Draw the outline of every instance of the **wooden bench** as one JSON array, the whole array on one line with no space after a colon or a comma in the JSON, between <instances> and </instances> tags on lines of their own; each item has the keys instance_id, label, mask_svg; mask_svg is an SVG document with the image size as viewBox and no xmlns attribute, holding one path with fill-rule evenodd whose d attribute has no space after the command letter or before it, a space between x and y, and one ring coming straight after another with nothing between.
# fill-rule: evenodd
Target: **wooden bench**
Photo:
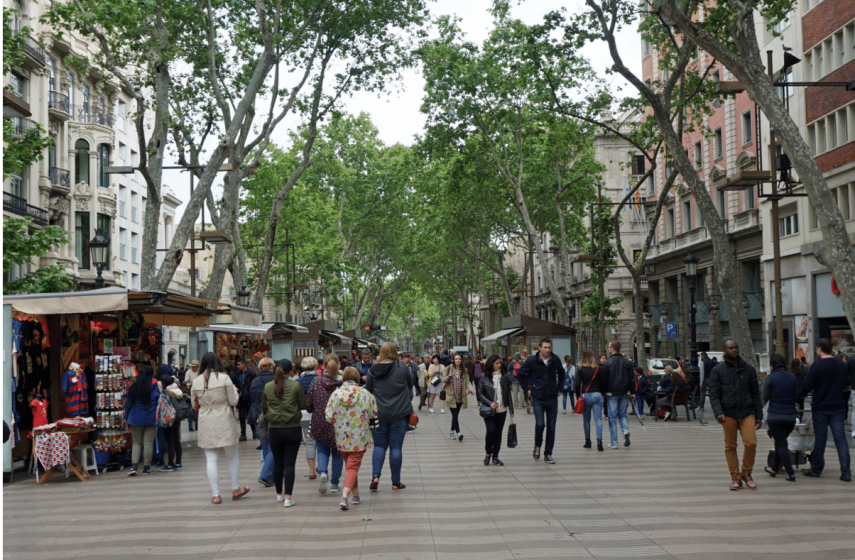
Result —
<instances>
[{"instance_id":1,"label":"wooden bench","mask_svg":"<svg viewBox=\"0 0 855 560\"><path fill-rule=\"evenodd\" d=\"M687 420L690 420L689 414L690 390L688 386L677 386L672 394L672 400L670 404L660 404L657 398L657 413L655 417L656 422L659 418L658 413L660 407L665 407L670 406L672 414L672 421L678 421L678 414L677 407L682 406L686 409Z\"/></svg>"}]
</instances>

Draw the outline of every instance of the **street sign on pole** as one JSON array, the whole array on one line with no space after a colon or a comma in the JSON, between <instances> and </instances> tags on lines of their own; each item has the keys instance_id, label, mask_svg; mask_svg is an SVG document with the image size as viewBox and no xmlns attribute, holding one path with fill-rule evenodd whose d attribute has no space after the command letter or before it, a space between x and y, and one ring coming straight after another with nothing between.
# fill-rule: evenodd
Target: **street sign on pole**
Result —
<instances>
[{"instance_id":1,"label":"street sign on pole","mask_svg":"<svg viewBox=\"0 0 855 560\"><path fill-rule=\"evenodd\" d=\"M677 338L677 327L676 322L665 322L665 334L666 338Z\"/></svg>"}]
</instances>

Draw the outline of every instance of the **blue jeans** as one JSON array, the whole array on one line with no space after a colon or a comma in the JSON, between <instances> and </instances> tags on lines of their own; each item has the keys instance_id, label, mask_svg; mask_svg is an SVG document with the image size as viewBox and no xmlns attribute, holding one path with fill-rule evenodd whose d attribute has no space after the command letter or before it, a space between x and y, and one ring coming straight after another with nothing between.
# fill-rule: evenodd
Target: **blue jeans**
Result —
<instances>
[{"instance_id":1,"label":"blue jeans","mask_svg":"<svg viewBox=\"0 0 855 560\"><path fill-rule=\"evenodd\" d=\"M590 392L583 395L585 402L585 407L583 415L583 424L585 439L590 439L590 428L592 413L593 413L597 436L596 440L601 440L602 436L603 398L601 393L597 392Z\"/></svg>"},{"instance_id":2,"label":"blue jeans","mask_svg":"<svg viewBox=\"0 0 855 560\"><path fill-rule=\"evenodd\" d=\"M546 442L544 452L544 456L551 456L553 453L558 406L557 396L556 398L543 401L533 398L532 399L533 410L535 417L536 424L535 429L535 447L540 447L543 443L543 432L546 427Z\"/></svg>"},{"instance_id":3,"label":"blue jeans","mask_svg":"<svg viewBox=\"0 0 855 560\"><path fill-rule=\"evenodd\" d=\"M164 461L166 453L166 439L165 432L163 428L157 425L156 442L155 440L156 446L153 455L153 461L158 463Z\"/></svg>"},{"instance_id":4,"label":"blue jeans","mask_svg":"<svg viewBox=\"0 0 855 560\"><path fill-rule=\"evenodd\" d=\"M274 463L273 456L269 444L269 438L263 437L259 438L261 449L261 451L264 462L259 478L273 483L273 471Z\"/></svg>"},{"instance_id":5,"label":"blue jeans","mask_svg":"<svg viewBox=\"0 0 855 560\"><path fill-rule=\"evenodd\" d=\"M700 410L704 410L705 403L706 397L706 384L702 385L704 386L699 387L699 392L700 396L699 407Z\"/></svg>"},{"instance_id":6,"label":"blue jeans","mask_svg":"<svg viewBox=\"0 0 855 560\"><path fill-rule=\"evenodd\" d=\"M811 456L811 469L815 474L820 475L825 467L824 455L829 427L830 427L837 451L842 476L851 478L850 459L850 453L844 429L844 422L847 410L845 408L835 411L813 411L812 415L815 438L813 452Z\"/></svg>"},{"instance_id":7,"label":"blue jeans","mask_svg":"<svg viewBox=\"0 0 855 560\"><path fill-rule=\"evenodd\" d=\"M327 473L330 457L332 460L332 472L330 480L332 486L338 486L340 480L343 463L341 455L337 448L331 448L316 440L317 449L316 458L317 473L322 474Z\"/></svg>"},{"instance_id":8,"label":"blue jeans","mask_svg":"<svg viewBox=\"0 0 855 560\"><path fill-rule=\"evenodd\" d=\"M575 393L569 388L565 388L562 393L563 403L563 410L567 410L567 400L569 395L571 402L571 409L575 409Z\"/></svg>"},{"instance_id":9,"label":"blue jeans","mask_svg":"<svg viewBox=\"0 0 855 560\"><path fill-rule=\"evenodd\" d=\"M373 478L379 478L384 464L387 450L389 450L390 464L393 484L400 482L402 459L402 449L404 438L407 432L408 416L398 418L378 420L378 427L372 429L374 444L372 459Z\"/></svg>"},{"instance_id":10,"label":"blue jeans","mask_svg":"<svg viewBox=\"0 0 855 560\"><path fill-rule=\"evenodd\" d=\"M607 399L608 414L611 445L617 446L618 442L617 431L617 423L619 419L622 432L625 436L629 434L629 427L627 415L627 410L629 395L609 395Z\"/></svg>"}]
</instances>

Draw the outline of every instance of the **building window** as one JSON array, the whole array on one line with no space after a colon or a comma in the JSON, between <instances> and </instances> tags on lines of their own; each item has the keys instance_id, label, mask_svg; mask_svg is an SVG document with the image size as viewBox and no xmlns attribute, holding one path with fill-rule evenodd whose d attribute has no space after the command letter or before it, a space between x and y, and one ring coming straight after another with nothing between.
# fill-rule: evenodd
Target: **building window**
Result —
<instances>
[{"instance_id":1,"label":"building window","mask_svg":"<svg viewBox=\"0 0 855 560\"><path fill-rule=\"evenodd\" d=\"M133 222L137 222L137 214L138 198L139 198L137 193L132 191L131 194L131 219Z\"/></svg>"},{"instance_id":2,"label":"building window","mask_svg":"<svg viewBox=\"0 0 855 560\"><path fill-rule=\"evenodd\" d=\"M27 94L28 93L27 80L23 75L14 71L10 73L10 87L12 92L23 101L28 101Z\"/></svg>"},{"instance_id":3,"label":"building window","mask_svg":"<svg viewBox=\"0 0 855 560\"><path fill-rule=\"evenodd\" d=\"M11 194L18 197L27 200L27 194L26 183L25 178L27 174L27 170L24 170L22 175L14 174L10 174L11 190Z\"/></svg>"},{"instance_id":4,"label":"building window","mask_svg":"<svg viewBox=\"0 0 855 560\"><path fill-rule=\"evenodd\" d=\"M109 144L100 144L98 148L98 186L106 188L109 187L109 177L105 169L109 166L110 148Z\"/></svg>"},{"instance_id":5,"label":"building window","mask_svg":"<svg viewBox=\"0 0 855 560\"><path fill-rule=\"evenodd\" d=\"M87 212L75 212L75 243L76 257L78 261L78 269L90 269L90 258L89 243L91 231L90 228L90 214Z\"/></svg>"},{"instance_id":6,"label":"building window","mask_svg":"<svg viewBox=\"0 0 855 560\"><path fill-rule=\"evenodd\" d=\"M717 160L723 157L723 146L722 133L721 128L717 128L714 132L714 139L715 159Z\"/></svg>"},{"instance_id":7,"label":"building window","mask_svg":"<svg viewBox=\"0 0 855 560\"><path fill-rule=\"evenodd\" d=\"M818 145L817 140L816 129L815 125L809 125L808 128L808 139L811 149L811 155L816 156L818 152Z\"/></svg>"},{"instance_id":8,"label":"building window","mask_svg":"<svg viewBox=\"0 0 855 560\"><path fill-rule=\"evenodd\" d=\"M88 85L84 83L82 86L82 102L83 118L84 122L89 122L90 97L90 89Z\"/></svg>"},{"instance_id":9,"label":"building window","mask_svg":"<svg viewBox=\"0 0 855 560\"><path fill-rule=\"evenodd\" d=\"M129 274L126 270L124 273L123 271L123 283L126 288L130 288L129 281Z\"/></svg>"},{"instance_id":10,"label":"building window","mask_svg":"<svg viewBox=\"0 0 855 560\"><path fill-rule=\"evenodd\" d=\"M688 200L683 202L683 228L684 232L689 232L692 228L692 221L691 204Z\"/></svg>"},{"instance_id":11,"label":"building window","mask_svg":"<svg viewBox=\"0 0 855 560\"><path fill-rule=\"evenodd\" d=\"M110 241L112 232L111 225L111 217L108 215L98 213L97 218L97 226L105 237ZM111 254L110 248L108 248L107 262L104 270L110 270Z\"/></svg>"},{"instance_id":12,"label":"building window","mask_svg":"<svg viewBox=\"0 0 855 560\"><path fill-rule=\"evenodd\" d=\"M820 120L818 124L818 128L817 133L819 140L820 153L824 153L827 149L826 125L824 120Z\"/></svg>"},{"instance_id":13,"label":"building window","mask_svg":"<svg viewBox=\"0 0 855 560\"><path fill-rule=\"evenodd\" d=\"M141 221L144 225L145 222L146 208L146 198L142 196L141 205Z\"/></svg>"},{"instance_id":14,"label":"building window","mask_svg":"<svg viewBox=\"0 0 855 560\"><path fill-rule=\"evenodd\" d=\"M132 278L131 289L135 290L139 290L140 288L140 284L139 275L132 272L131 276Z\"/></svg>"},{"instance_id":15,"label":"building window","mask_svg":"<svg viewBox=\"0 0 855 560\"><path fill-rule=\"evenodd\" d=\"M127 196L128 191L127 187L121 186L119 188L119 216L123 217L127 217Z\"/></svg>"},{"instance_id":16,"label":"building window","mask_svg":"<svg viewBox=\"0 0 855 560\"><path fill-rule=\"evenodd\" d=\"M119 255L120 260L127 260L126 252L127 240L127 229L123 228L119 228L119 249L120 247Z\"/></svg>"},{"instance_id":17,"label":"building window","mask_svg":"<svg viewBox=\"0 0 855 560\"><path fill-rule=\"evenodd\" d=\"M74 78L73 74L69 73L67 75L68 88L67 86L67 95L70 108L74 103ZM69 110L72 111L71 107Z\"/></svg>"},{"instance_id":18,"label":"building window","mask_svg":"<svg viewBox=\"0 0 855 560\"><path fill-rule=\"evenodd\" d=\"M651 52L651 46L649 42L645 41L643 41L643 56L645 57L650 56Z\"/></svg>"},{"instance_id":19,"label":"building window","mask_svg":"<svg viewBox=\"0 0 855 560\"><path fill-rule=\"evenodd\" d=\"M831 148L837 147L837 126L835 113L828 116L828 132L830 139Z\"/></svg>"},{"instance_id":20,"label":"building window","mask_svg":"<svg viewBox=\"0 0 855 560\"><path fill-rule=\"evenodd\" d=\"M772 26L772 30L775 35L777 35L781 33L791 25L790 17L789 13L781 20Z\"/></svg>"},{"instance_id":21,"label":"building window","mask_svg":"<svg viewBox=\"0 0 855 560\"><path fill-rule=\"evenodd\" d=\"M126 145L119 143L118 156L118 166L126 166L126 161L127 149Z\"/></svg>"},{"instance_id":22,"label":"building window","mask_svg":"<svg viewBox=\"0 0 855 560\"><path fill-rule=\"evenodd\" d=\"M75 142L75 183L84 183L89 184L89 144L84 140L80 139Z\"/></svg>"},{"instance_id":23,"label":"building window","mask_svg":"<svg viewBox=\"0 0 855 560\"><path fill-rule=\"evenodd\" d=\"M849 187L848 185L844 185L838 189L839 193L838 200L840 208L845 220L849 220L851 217Z\"/></svg>"},{"instance_id":24,"label":"building window","mask_svg":"<svg viewBox=\"0 0 855 560\"><path fill-rule=\"evenodd\" d=\"M752 140L752 124L751 111L749 110L742 114L742 123L743 141L743 145L751 144Z\"/></svg>"},{"instance_id":25,"label":"building window","mask_svg":"<svg viewBox=\"0 0 855 560\"><path fill-rule=\"evenodd\" d=\"M849 142L849 130L847 114L847 107L838 112L838 120L840 123L842 143L846 143Z\"/></svg>"},{"instance_id":26,"label":"building window","mask_svg":"<svg viewBox=\"0 0 855 560\"><path fill-rule=\"evenodd\" d=\"M746 206L749 209L755 209L755 191L753 187L742 192L746 193L745 194Z\"/></svg>"},{"instance_id":27,"label":"building window","mask_svg":"<svg viewBox=\"0 0 855 560\"><path fill-rule=\"evenodd\" d=\"M133 231L131 234L131 262L136 264L138 261L138 251L139 235Z\"/></svg>"},{"instance_id":28,"label":"building window","mask_svg":"<svg viewBox=\"0 0 855 560\"><path fill-rule=\"evenodd\" d=\"M675 228L675 213L673 207L667 210L667 221L666 238L670 237L674 237L676 233Z\"/></svg>"},{"instance_id":29,"label":"building window","mask_svg":"<svg viewBox=\"0 0 855 560\"><path fill-rule=\"evenodd\" d=\"M53 58L49 58L49 65L48 88L50 92L56 91L57 81L57 61Z\"/></svg>"},{"instance_id":30,"label":"building window","mask_svg":"<svg viewBox=\"0 0 855 560\"><path fill-rule=\"evenodd\" d=\"M134 179L137 183L141 183L141 173L136 169L139 165L139 156L137 152L132 149L131 152L131 165L134 169Z\"/></svg>"},{"instance_id":31,"label":"building window","mask_svg":"<svg viewBox=\"0 0 855 560\"><path fill-rule=\"evenodd\" d=\"M700 170L703 166L703 157L702 144L700 140L694 144L694 152L695 168Z\"/></svg>"},{"instance_id":32,"label":"building window","mask_svg":"<svg viewBox=\"0 0 855 560\"><path fill-rule=\"evenodd\" d=\"M798 213L792 213L792 214L779 218L778 222L779 228L779 237L785 237L797 234L798 232Z\"/></svg>"},{"instance_id":33,"label":"building window","mask_svg":"<svg viewBox=\"0 0 855 560\"><path fill-rule=\"evenodd\" d=\"M714 84L720 81L720 71L714 71L711 76L713 84ZM713 104L715 108L721 108L721 97L719 96L714 99Z\"/></svg>"},{"instance_id":34,"label":"building window","mask_svg":"<svg viewBox=\"0 0 855 560\"><path fill-rule=\"evenodd\" d=\"M127 132L126 127L126 105L124 101L118 101L118 128L123 132Z\"/></svg>"},{"instance_id":35,"label":"building window","mask_svg":"<svg viewBox=\"0 0 855 560\"><path fill-rule=\"evenodd\" d=\"M719 207L720 215L723 220L727 218L727 201L726 192L720 189L718 192L719 203Z\"/></svg>"}]
</instances>

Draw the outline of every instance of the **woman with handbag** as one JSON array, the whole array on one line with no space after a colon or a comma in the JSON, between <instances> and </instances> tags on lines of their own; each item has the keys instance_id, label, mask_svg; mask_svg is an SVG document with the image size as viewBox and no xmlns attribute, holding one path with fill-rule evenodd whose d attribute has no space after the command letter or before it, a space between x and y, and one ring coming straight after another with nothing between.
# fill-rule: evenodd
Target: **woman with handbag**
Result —
<instances>
[{"instance_id":1,"label":"woman with handbag","mask_svg":"<svg viewBox=\"0 0 855 560\"><path fill-rule=\"evenodd\" d=\"M590 427L592 414L595 422L598 446L598 451L603 451L602 438L603 399L604 387L603 376L599 376L599 368L592 350L585 350L582 355L580 367L577 371L574 386L577 401L574 412L583 414L583 425L585 437L584 448L591 448Z\"/></svg>"},{"instance_id":2,"label":"woman with handbag","mask_svg":"<svg viewBox=\"0 0 855 560\"><path fill-rule=\"evenodd\" d=\"M357 369L351 366L344 369L341 383L329 397L323 412L325 423L334 428L335 444L346 465L340 510L349 510L348 498L352 495L352 504L357 506L360 502L357 477L365 452L373 447L373 438L369 427L371 419L377 417L378 411L376 401L373 395L359 385L361 377Z\"/></svg>"},{"instance_id":3,"label":"woman with handbag","mask_svg":"<svg viewBox=\"0 0 855 560\"><path fill-rule=\"evenodd\" d=\"M396 346L391 342L387 342L382 345L378 359L370 368L365 384L365 389L374 395L377 406L377 425L373 430L374 451L372 457L373 478L370 487L371 492L377 490L382 469L388 448L392 477L392 487L396 490L404 489L405 485L401 481L402 453L403 441L408 429L409 419L413 411L412 403L410 398L413 382L409 369L399 361Z\"/></svg>"},{"instance_id":4,"label":"woman with handbag","mask_svg":"<svg viewBox=\"0 0 855 560\"><path fill-rule=\"evenodd\" d=\"M289 377L292 371L285 371L283 367L276 367L274 381L265 385L262 395L261 406L269 426L269 443L274 462L273 477L278 502L283 502L285 508L295 506L292 496L296 473L296 461L302 440L302 431L301 427L302 411L307 408L306 396L301 386L296 380Z\"/></svg>"},{"instance_id":5,"label":"woman with handbag","mask_svg":"<svg viewBox=\"0 0 855 560\"><path fill-rule=\"evenodd\" d=\"M216 354L207 352L202 358L200 365L201 375L194 379L191 388L191 397L194 408L199 411L198 446L205 450L208 478L213 496L212 503L221 504L218 479L218 461L219 452L221 448L227 457L233 500L238 500L249 492L251 488L239 486L238 424L231 409L238 403L239 396L236 388Z\"/></svg>"},{"instance_id":6,"label":"woman with handbag","mask_svg":"<svg viewBox=\"0 0 855 560\"><path fill-rule=\"evenodd\" d=\"M462 354L456 353L453 358L453 363L449 367L445 369L442 375L442 384L446 388L447 398L447 403L452 415L450 438L462 441L463 436L460 432L460 427L458 418L461 409L467 408L467 394L475 395L475 390L472 388L467 370L463 363Z\"/></svg>"},{"instance_id":7,"label":"woman with handbag","mask_svg":"<svg viewBox=\"0 0 855 560\"><path fill-rule=\"evenodd\" d=\"M427 369L427 392L429 396L429 412L434 414L434 402L437 396L440 396L441 413L444 413L445 401L445 395L442 395L445 391L442 381L442 374L443 368L439 355L434 355L432 359L432 363Z\"/></svg>"},{"instance_id":8,"label":"woman with handbag","mask_svg":"<svg viewBox=\"0 0 855 560\"><path fill-rule=\"evenodd\" d=\"M125 421L132 431L132 465L127 476L136 476L141 454L143 461L143 467L142 474L147 475L151 474L151 466L157 429L157 422L156 415L158 402L161 392L154 375L154 369L150 366L143 366L139 368L137 377L134 383L130 386L125 404Z\"/></svg>"},{"instance_id":9,"label":"woman with handbag","mask_svg":"<svg viewBox=\"0 0 855 560\"><path fill-rule=\"evenodd\" d=\"M510 413L510 418L514 419L514 411L510 385L505 364L497 355L492 355L487 359L485 370L478 387L477 396L479 404L479 413L484 418L486 430L485 443L486 455L483 462L485 466L490 464L491 458L493 464L502 467L503 463L498 457L501 446L503 429L508 413Z\"/></svg>"}]
</instances>

